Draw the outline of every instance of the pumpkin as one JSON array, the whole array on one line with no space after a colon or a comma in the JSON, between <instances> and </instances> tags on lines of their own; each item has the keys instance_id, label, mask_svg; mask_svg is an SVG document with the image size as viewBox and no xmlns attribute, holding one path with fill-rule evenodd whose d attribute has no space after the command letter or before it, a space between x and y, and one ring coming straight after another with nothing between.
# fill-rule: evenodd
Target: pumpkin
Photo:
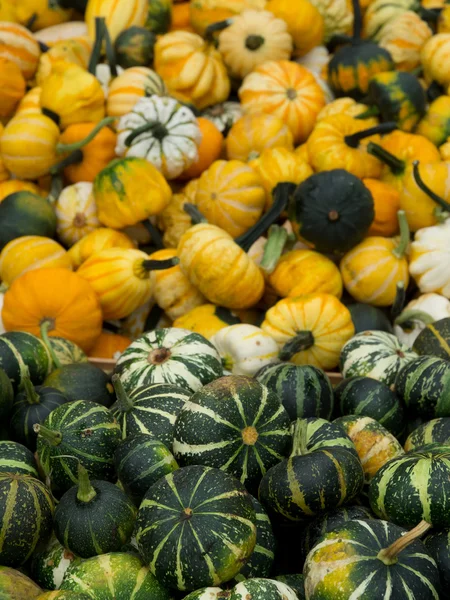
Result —
<instances>
[{"instance_id":1,"label":"pumpkin","mask_svg":"<svg viewBox=\"0 0 450 600\"><path fill-rule=\"evenodd\" d=\"M231 76L237 78L242 79L260 64L272 60L289 60L293 47L292 39L288 31L288 27L286 22L272 13L267 11L247 10L234 18L233 22L219 34L219 44L218 48L223 57L225 63Z\"/></svg>"},{"instance_id":2,"label":"pumpkin","mask_svg":"<svg viewBox=\"0 0 450 600\"><path fill-rule=\"evenodd\" d=\"M342 347L354 335L354 328L349 311L336 297L325 293L315 293L297 297L282 299L267 311L264 321L261 326L264 331L273 337L280 347L280 358L298 364L309 364L327 370L335 368L339 361L339 357Z\"/></svg>"},{"instance_id":3,"label":"pumpkin","mask_svg":"<svg viewBox=\"0 0 450 600\"><path fill-rule=\"evenodd\" d=\"M231 128L225 142L228 160L239 160L243 162L257 158L266 148L276 148L280 147L289 150L293 150L293 136L288 126L279 118L273 115L261 113L245 115L238 119Z\"/></svg>"},{"instance_id":4,"label":"pumpkin","mask_svg":"<svg viewBox=\"0 0 450 600\"><path fill-rule=\"evenodd\" d=\"M389 24L399 16L404 14L408 11L415 11L417 6L415 0L394 0L394 2L388 2L385 0L375 0L370 2L364 15L364 31L366 36L378 40L384 27Z\"/></svg>"},{"instance_id":5,"label":"pumpkin","mask_svg":"<svg viewBox=\"0 0 450 600\"><path fill-rule=\"evenodd\" d=\"M193 0L190 4L190 22L196 32L201 36L205 35L207 28L217 22L219 22L235 16L248 9L263 10L267 0Z\"/></svg>"},{"instance_id":6,"label":"pumpkin","mask_svg":"<svg viewBox=\"0 0 450 600\"><path fill-rule=\"evenodd\" d=\"M0 56L15 63L21 71L23 76L26 80L31 80L37 69L39 59L41 52L38 42L29 30L22 26L16 23L10 23L4 21L0 23Z\"/></svg>"},{"instance_id":7,"label":"pumpkin","mask_svg":"<svg viewBox=\"0 0 450 600\"><path fill-rule=\"evenodd\" d=\"M448 562L449 551L448 547L449 541L449 532L448 529L432 533L423 540L427 550L435 561L438 567L443 589L447 589L450 582Z\"/></svg>"},{"instance_id":8,"label":"pumpkin","mask_svg":"<svg viewBox=\"0 0 450 600\"><path fill-rule=\"evenodd\" d=\"M162 211L169 203L171 196L171 191L165 179L153 165L143 158L133 157L126 157L112 162L97 175L94 181L94 195L97 208L99 221L108 227L119 229L133 225L149 217Z\"/></svg>"},{"instance_id":9,"label":"pumpkin","mask_svg":"<svg viewBox=\"0 0 450 600\"><path fill-rule=\"evenodd\" d=\"M311 50L322 43L324 36L324 20L321 13L316 7L314 3L307 0L298 0L294 3L284 0L269 0L265 7L266 11L270 11L279 19L283 20L287 25L287 30L292 37L294 45L294 52L296 56L302 56L306 54Z\"/></svg>"},{"instance_id":10,"label":"pumpkin","mask_svg":"<svg viewBox=\"0 0 450 600\"><path fill-rule=\"evenodd\" d=\"M311 72L297 63L284 60L273 60L258 66L245 78L239 90L239 95L244 113L267 113L277 117L287 124L294 138L296 144L306 141L313 128L317 115L325 104L324 94Z\"/></svg>"},{"instance_id":11,"label":"pumpkin","mask_svg":"<svg viewBox=\"0 0 450 600\"><path fill-rule=\"evenodd\" d=\"M448 360L450 356L450 348L449 344L450 340L450 330L449 332L450 319L446 317L428 324L419 334L415 341L414 340L413 349L420 355L430 355Z\"/></svg>"},{"instance_id":12,"label":"pumpkin","mask_svg":"<svg viewBox=\"0 0 450 600\"><path fill-rule=\"evenodd\" d=\"M208 108L202 112L202 116L212 122L225 137L228 132L236 121L242 116L242 110L239 102L229 101L221 104L218 104Z\"/></svg>"},{"instance_id":13,"label":"pumpkin","mask_svg":"<svg viewBox=\"0 0 450 600\"><path fill-rule=\"evenodd\" d=\"M37 465L33 453L24 446L14 441L0 441L0 446L2 454L1 465L1 472L9 472L15 474L30 475L38 479Z\"/></svg>"},{"instance_id":14,"label":"pumpkin","mask_svg":"<svg viewBox=\"0 0 450 600\"><path fill-rule=\"evenodd\" d=\"M44 323L48 323L48 334L70 339L87 352L101 332L102 316L99 302L93 289L83 278L67 269L53 268L51 269L37 269L23 274L14 281L5 294L2 315L2 319L7 331L26 331L39 335Z\"/></svg>"},{"instance_id":15,"label":"pumpkin","mask_svg":"<svg viewBox=\"0 0 450 600\"><path fill-rule=\"evenodd\" d=\"M156 41L156 35L144 27L134 25L120 32L115 41L114 47L116 54L116 58L117 62L124 70L132 67L144 67L153 62L154 50L154 45Z\"/></svg>"},{"instance_id":16,"label":"pumpkin","mask_svg":"<svg viewBox=\"0 0 450 600\"><path fill-rule=\"evenodd\" d=\"M26 83L21 71L16 63L3 57L0 54L0 118L7 118L12 116L18 104L25 94Z\"/></svg>"},{"instance_id":17,"label":"pumpkin","mask_svg":"<svg viewBox=\"0 0 450 600\"><path fill-rule=\"evenodd\" d=\"M54 5L49 5L46 0L25 0L16 6L16 12L15 16L18 22L25 26L27 25L31 18L34 18L33 23L30 28L33 31L35 31L69 21L72 15L72 9L65 9L58 4Z\"/></svg>"},{"instance_id":18,"label":"pumpkin","mask_svg":"<svg viewBox=\"0 0 450 600\"><path fill-rule=\"evenodd\" d=\"M185 203L194 203L198 183L198 179L189 182L182 191L173 195L168 205L157 216L157 223L160 229L163 230L163 242L165 246L169 248L178 246L179 241L182 235L191 227L192 223L191 217L184 209Z\"/></svg>"},{"instance_id":19,"label":"pumpkin","mask_svg":"<svg viewBox=\"0 0 450 600\"><path fill-rule=\"evenodd\" d=\"M2 282L9 286L17 277L26 272L34 269L51 268L58 267L71 269L71 262L66 250L55 241L45 237L39 236L21 236L10 242L5 246L0 255L0 278Z\"/></svg>"},{"instance_id":20,"label":"pumpkin","mask_svg":"<svg viewBox=\"0 0 450 600\"><path fill-rule=\"evenodd\" d=\"M427 325L436 321L450 316L450 301L446 298L438 294L432 293L422 294L422 295L408 303L402 312L395 320L395 333L402 342L412 346L414 342L420 333Z\"/></svg>"},{"instance_id":21,"label":"pumpkin","mask_svg":"<svg viewBox=\"0 0 450 600\"><path fill-rule=\"evenodd\" d=\"M212 45L202 39L199 35L185 31L174 31L161 36L155 44L155 56L154 61L155 71L162 77L171 95L179 101L192 104L197 108L201 110L207 107L227 100L230 90L230 82L220 54Z\"/></svg>"},{"instance_id":22,"label":"pumpkin","mask_svg":"<svg viewBox=\"0 0 450 600\"><path fill-rule=\"evenodd\" d=\"M358 102L352 98L343 96L345 97L338 98L326 104L321 110L317 116L316 122L328 117L331 116L343 114L356 118L363 118L359 116L362 115L368 110L368 106ZM376 118L368 117L365 120L368 125L373 126L377 125L378 122Z\"/></svg>"},{"instance_id":23,"label":"pumpkin","mask_svg":"<svg viewBox=\"0 0 450 600\"><path fill-rule=\"evenodd\" d=\"M130 345L132 340L129 338L118 334L114 334L110 332L103 331L97 339L94 345L91 349L89 355L96 358L114 359Z\"/></svg>"},{"instance_id":24,"label":"pumpkin","mask_svg":"<svg viewBox=\"0 0 450 600\"><path fill-rule=\"evenodd\" d=\"M446 445L450 438L450 432L449 428L450 422L450 418L446 417L442 417L425 422L414 429L408 437L404 445L405 451L407 452L420 450L423 445L435 444Z\"/></svg>"},{"instance_id":25,"label":"pumpkin","mask_svg":"<svg viewBox=\"0 0 450 600\"><path fill-rule=\"evenodd\" d=\"M39 195L45 197L47 196L47 193L45 192L35 184L31 182L14 179L7 179L7 180L0 182L0 203L8 196L17 192L24 191L32 192L34 196L35 195Z\"/></svg>"},{"instance_id":26,"label":"pumpkin","mask_svg":"<svg viewBox=\"0 0 450 600\"><path fill-rule=\"evenodd\" d=\"M95 21L97 17L104 17L110 35L113 42L122 31L134 25L144 26L147 15L148 8L148 4L146 0L132 0L126 5L119 6L109 0L88 0L86 8L85 19L88 29L88 34L92 41L95 39Z\"/></svg>"},{"instance_id":27,"label":"pumpkin","mask_svg":"<svg viewBox=\"0 0 450 600\"><path fill-rule=\"evenodd\" d=\"M26 377L30 378L35 385L41 384L52 369L52 359L47 345L40 339L32 334L18 331L3 333L0 337L0 352L2 369L11 382L14 392L21 388ZM6 410L10 413L10 408L8 398L12 399L12 389L7 384L3 372L2 391L3 401L6 405Z\"/></svg>"},{"instance_id":28,"label":"pumpkin","mask_svg":"<svg viewBox=\"0 0 450 600\"><path fill-rule=\"evenodd\" d=\"M114 399L113 388L110 382L110 377L98 367L87 362L70 363L62 365L50 373L44 381L45 385L56 389L62 392L71 402L88 397L94 403L109 407Z\"/></svg>"},{"instance_id":29,"label":"pumpkin","mask_svg":"<svg viewBox=\"0 0 450 600\"><path fill-rule=\"evenodd\" d=\"M197 117L197 123L200 129L201 141L197 148L198 153L198 157L189 168L185 169L180 178L184 180L191 180L198 177L211 166L214 162L220 158L223 152L223 145L224 139L222 134L213 122L206 118L202 117Z\"/></svg>"},{"instance_id":30,"label":"pumpkin","mask_svg":"<svg viewBox=\"0 0 450 600\"><path fill-rule=\"evenodd\" d=\"M417 132L421 135L429 139L435 146L440 146L446 142L448 137L450 137L450 97L446 95L441 95L432 102L431 102L424 117L417 126Z\"/></svg>"},{"instance_id":31,"label":"pumpkin","mask_svg":"<svg viewBox=\"0 0 450 600\"><path fill-rule=\"evenodd\" d=\"M97 216L97 209L93 192L93 184L86 182L80 182L69 186L64 189L59 196L55 206L55 210L57 221L57 231L59 239L67 246L73 245L89 233L93 231L100 226L100 222Z\"/></svg>"},{"instance_id":32,"label":"pumpkin","mask_svg":"<svg viewBox=\"0 0 450 600\"><path fill-rule=\"evenodd\" d=\"M72 40L66 40L58 42L47 51L41 55L38 68L36 75L36 82L38 86L50 75L56 62L62 61L75 64L85 69L88 69L89 60L92 49L90 41L82 39L74 39Z\"/></svg>"},{"instance_id":33,"label":"pumpkin","mask_svg":"<svg viewBox=\"0 0 450 600\"><path fill-rule=\"evenodd\" d=\"M125 70L110 83L107 99L106 111L108 116L120 117L130 112L138 100L144 97L155 95L162 96L166 95L167 91L164 83L160 76L152 70L143 66L129 68Z\"/></svg>"},{"instance_id":34,"label":"pumpkin","mask_svg":"<svg viewBox=\"0 0 450 600\"><path fill-rule=\"evenodd\" d=\"M379 236L386 237L393 236L398 230L398 219L397 214L400 207L400 194L394 186L379 180L367 178L363 180L364 185L368 188L372 195L374 203L374 207L375 217L368 231L369 236Z\"/></svg>"},{"instance_id":35,"label":"pumpkin","mask_svg":"<svg viewBox=\"0 0 450 600\"><path fill-rule=\"evenodd\" d=\"M421 60L425 77L428 82L435 81L445 87L450 86L450 75L447 66L448 55L450 48L450 33L438 33L430 38L424 45L421 50Z\"/></svg>"},{"instance_id":36,"label":"pumpkin","mask_svg":"<svg viewBox=\"0 0 450 600\"><path fill-rule=\"evenodd\" d=\"M20 114L28 114L41 113L40 102L40 95L41 91L40 87L33 87L25 94L19 103L15 115L17 116Z\"/></svg>"},{"instance_id":37,"label":"pumpkin","mask_svg":"<svg viewBox=\"0 0 450 600\"><path fill-rule=\"evenodd\" d=\"M427 227L416 232L414 241L411 245L410 262L410 273L415 280L422 293L433 292L441 294L447 298L450 298L450 278L445 267L450 255L450 245L449 241L450 225L450 219L441 224L431 227Z\"/></svg>"},{"instance_id":38,"label":"pumpkin","mask_svg":"<svg viewBox=\"0 0 450 600\"><path fill-rule=\"evenodd\" d=\"M119 156L123 156L144 158L152 164L168 179L174 179L195 162L198 157L198 149L201 139L201 132L195 117L190 109L180 104L172 98L161 98L157 96L140 99L135 105L131 112L121 117L117 127L118 132L116 152ZM169 149L171 153L166 154Z\"/></svg>"},{"instance_id":39,"label":"pumpkin","mask_svg":"<svg viewBox=\"0 0 450 600\"><path fill-rule=\"evenodd\" d=\"M186 329L192 331L201 335L210 341L216 333L230 325L238 324L242 322L237 315L226 308L220 307L214 304L205 304L192 309L185 314L174 321L173 326L177 328Z\"/></svg>"},{"instance_id":40,"label":"pumpkin","mask_svg":"<svg viewBox=\"0 0 450 600\"><path fill-rule=\"evenodd\" d=\"M412 71L420 65L420 52L422 47L432 35L432 31L425 21L422 20L418 14L408 9L407 11L401 12L395 17L391 19L382 27L377 36L377 40L380 46L389 52L398 70Z\"/></svg>"},{"instance_id":41,"label":"pumpkin","mask_svg":"<svg viewBox=\"0 0 450 600\"><path fill-rule=\"evenodd\" d=\"M83 237L69 249L68 254L70 260L75 270L79 268L90 256L102 250L110 248L134 248L134 244L130 238L122 232L111 229L99 227L95 229Z\"/></svg>"}]
</instances>

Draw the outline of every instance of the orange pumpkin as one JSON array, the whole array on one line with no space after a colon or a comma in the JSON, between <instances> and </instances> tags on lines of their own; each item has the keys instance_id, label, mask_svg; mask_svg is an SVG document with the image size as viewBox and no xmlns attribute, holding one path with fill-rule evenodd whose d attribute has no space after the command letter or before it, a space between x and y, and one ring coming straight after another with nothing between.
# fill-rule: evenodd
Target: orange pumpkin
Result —
<instances>
[{"instance_id":1,"label":"orange pumpkin","mask_svg":"<svg viewBox=\"0 0 450 600\"><path fill-rule=\"evenodd\" d=\"M100 335L91 349L88 355L91 357L107 359L114 359L127 348L131 344L132 340L125 336L105 331L102 331Z\"/></svg>"},{"instance_id":2,"label":"orange pumpkin","mask_svg":"<svg viewBox=\"0 0 450 600\"><path fill-rule=\"evenodd\" d=\"M293 137L290 130L281 119L269 114L250 114L242 117L236 121L229 132L226 141L226 145L227 155L229 159L235 159L245 162L256 158L267 148L283 147L289 150L293 150Z\"/></svg>"},{"instance_id":3,"label":"orange pumpkin","mask_svg":"<svg viewBox=\"0 0 450 600\"><path fill-rule=\"evenodd\" d=\"M384 182L374 179L367 178L362 181L372 194L374 202L374 208L375 216L367 234L373 236L392 237L398 230L398 218L397 213L400 208L400 194L395 187Z\"/></svg>"},{"instance_id":4,"label":"orange pumpkin","mask_svg":"<svg viewBox=\"0 0 450 600\"><path fill-rule=\"evenodd\" d=\"M190 2L188 1L186 2L180 2L175 4L172 8L172 20L171 25L169 31L185 30L186 31L195 32L190 22Z\"/></svg>"},{"instance_id":5,"label":"orange pumpkin","mask_svg":"<svg viewBox=\"0 0 450 600\"><path fill-rule=\"evenodd\" d=\"M63 268L33 270L23 274L14 281L5 294L2 315L2 320L7 331L24 331L40 336L42 326L46 324L49 335L62 337L75 343L86 352L93 346L101 331L103 318L98 298L89 283L77 274Z\"/></svg>"},{"instance_id":6,"label":"orange pumpkin","mask_svg":"<svg viewBox=\"0 0 450 600\"><path fill-rule=\"evenodd\" d=\"M209 120L200 116L197 120L202 135L202 139L198 151L198 159L186 170L181 174L180 179L193 179L199 176L211 166L214 161L218 160L222 152L224 139L221 133L215 125Z\"/></svg>"}]
</instances>

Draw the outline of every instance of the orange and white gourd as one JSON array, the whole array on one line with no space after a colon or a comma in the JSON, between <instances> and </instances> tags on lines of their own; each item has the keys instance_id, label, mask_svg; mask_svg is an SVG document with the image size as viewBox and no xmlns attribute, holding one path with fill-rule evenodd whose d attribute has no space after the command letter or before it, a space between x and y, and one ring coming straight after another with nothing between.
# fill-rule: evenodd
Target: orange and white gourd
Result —
<instances>
[{"instance_id":1,"label":"orange and white gourd","mask_svg":"<svg viewBox=\"0 0 450 600\"><path fill-rule=\"evenodd\" d=\"M97 215L97 209L93 192L93 184L88 182L80 182L69 186L64 189L59 196L55 206L55 211L57 219L57 231L59 239L67 246L71 246L101 225Z\"/></svg>"}]
</instances>

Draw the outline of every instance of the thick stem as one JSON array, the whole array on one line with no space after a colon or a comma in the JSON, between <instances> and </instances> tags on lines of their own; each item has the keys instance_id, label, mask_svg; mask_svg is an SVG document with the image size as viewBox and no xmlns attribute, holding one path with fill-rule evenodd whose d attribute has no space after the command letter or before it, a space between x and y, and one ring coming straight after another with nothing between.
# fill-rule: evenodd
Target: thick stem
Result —
<instances>
[{"instance_id":1,"label":"thick stem","mask_svg":"<svg viewBox=\"0 0 450 600\"><path fill-rule=\"evenodd\" d=\"M163 249L164 245L162 236L160 232L157 228L151 221L149 218L141 222L150 234L153 245L158 249Z\"/></svg>"},{"instance_id":2,"label":"thick stem","mask_svg":"<svg viewBox=\"0 0 450 600\"><path fill-rule=\"evenodd\" d=\"M283 361L288 361L296 354L300 352L308 349L313 346L315 341L312 332L307 330L298 332L296 336L290 340L284 345L279 354L279 358Z\"/></svg>"},{"instance_id":3,"label":"thick stem","mask_svg":"<svg viewBox=\"0 0 450 600\"><path fill-rule=\"evenodd\" d=\"M405 283L402 281L398 281L396 288L396 295L393 304L391 308L391 320L394 321L400 314L404 308L406 298L406 294Z\"/></svg>"},{"instance_id":4,"label":"thick stem","mask_svg":"<svg viewBox=\"0 0 450 600\"><path fill-rule=\"evenodd\" d=\"M394 323L400 326L406 323L413 321L424 323L426 325L433 323L435 320L431 315L423 311L419 310L409 309L410 310L405 310L395 319Z\"/></svg>"},{"instance_id":5,"label":"thick stem","mask_svg":"<svg viewBox=\"0 0 450 600\"><path fill-rule=\"evenodd\" d=\"M73 164L78 164L82 162L84 157L82 150L78 149L71 153L66 158L52 166L50 170L50 174L55 175L62 172L65 168Z\"/></svg>"},{"instance_id":6,"label":"thick stem","mask_svg":"<svg viewBox=\"0 0 450 600\"><path fill-rule=\"evenodd\" d=\"M404 173L406 166L406 162L398 158L378 144L373 142L369 142L367 146L367 152L388 166L393 174L398 175Z\"/></svg>"},{"instance_id":7,"label":"thick stem","mask_svg":"<svg viewBox=\"0 0 450 600\"><path fill-rule=\"evenodd\" d=\"M362 22L362 15L359 0L352 0L353 9L354 15L353 36L354 40L361 40Z\"/></svg>"},{"instance_id":8,"label":"thick stem","mask_svg":"<svg viewBox=\"0 0 450 600\"><path fill-rule=\"evenodd\" d=\"M419 7L418 14L420 15L421 19L429 23L436 24L443 9L443 7L428 9L423 7Z\"/></svg>"},{"instance_id":9,"label":"thick stem","mask_svg":"<svg viewBox=\"0 0 450 600\"><path fill-rule=\"evenodd\" d=\"M207 219L204 216L194 204L190 203L184 203L183 209L190 217L193 225L201 223L207 223Z\"/></svg>"},{"instance_id":10,"label":"thick stem","mask_svg":"<svg viewBox=\"0 0 450 600\"><path fill-rule=\"evenodd\" d=\"M398 128L396 123L392 122L386 122L378 125L355 133L344 137L344 141L349 147L356 148L359 146L360 141L364 139L373 135L389 133L393 131Z\"/></svg>"},{"instance_id":11,"label":"thick stem","mask_svg":"<svg viewBox=\"0 0 450 600\"><path fill-rule=\"evenodd\" d=\"M398 563L398 556L405 548L416 540L429 530L433 526L423 520L417 526L394 542L387 548L380 550L377 557L381 561L388 566Z\"/></svg>"},{"instance_id":12,"label":"thick stem","mask_svg":"<svg viewBox=\"0 0 450 600\"><path fill-rule=\"evenodd\" d=\"M129 412L133 409L134 405L126 393L122 383L118 375L114 374L111 379L117 399L117 403L121 412Z\"/></svg>"},{"instance_id":13,"label":"thick stem","mask_svg":"<svg viewBox=\"0 0 450 600\"><path fill-rule=\"evenodd\" d=\"M152 131L154 136L155 137L160 140L167 136L167 130L161 123L155 122L148 122L143 125L135 129L129 134L125 140L125 144L128 148L131 145L135 138L136 138L140 135L149 131Z\"/></svg>"},{"instance_id":14,"label":"thick stem","mask_svg":"<svg viewBox=\"0 0 450 600\"><path fill-rule=\"evenodd\" d=\"M367 110L360 114L354 117L355 119L362 120L372 117L377 117L380 113L380 109L376 106L370 106Z\"/></svg>"},{"instance_id":15,"label":"thick stem","mask_svg":"<svg viewBox=\"0 0 450 600\"><path fill-rule=\"evenodd\" d=\"M88 471L79 461L78 466L78 483L77 498L79 501L87 503L91 501L97 494L90 481Z\"/></svg>"},{"instance_id":16,"label":"thick stem","mask_svg":"<svg viewBox=\"0 0 450 600\"><path fill-rule=\"evenodd\" d=\"M179 257L173 257L169 259L159 260L151 260L153 259L144 260L142 263L143 268L147 271L160 270L164 270L175 266L179 264Z\"/></svg>"},{"instance_id":17,"label":"thick stem","mask_svg":"<svg viewBox=\"0 0 450 600\"><path fill-rule=\"evenodd\" d=\"M206 41L210 42L214 42L214 34L218 32L222 31L228 27L233 23L233 19L229 18L221 21L216 22L208 26L206 29L204 37Z\"/></svg>"},{"instance_id":18,"label":"thick stem","mask_svg":"<svg viewBox=\"0 0 450 600\"><path fill-rule=\"evenodd\" d=\"M89 73L95 76L96 74L96 68L99 62L101 54L104 37L104 30L103 24L105 20L104 17L95 17L95 42L91 54L89 62L88 69Z\"/></svg>"},{"instance_id":19,"label":"thick stem","mask_svg":"<svg viewBox=\"0 0 450 600\"><path fill-rule=\"evenodd\" d=\"M110 69L111 76L115 79L118 75L117 64L116 55L111 39L108 28L104 20L103 27L103 38L105 43L106 55Z\"/></svg>"},{"instance_id":20,"label":"thick stem","mask_svg":"<svg viewBox=\"0 0 450 600\"><path fill-rule=\"evenodd\" d=\"M24 24L25 28L31 31L38 18L38 15L35 11L30 17L26 23Z\"/></svg>"},{"instance_id":21,"label":"thick stem","mask_svg":"<svg viewBox=\"0 0 450 600\"><path fill-rule=\"evenodd\" d=\"M410 240L410 232L408 223L405 211L399 210L397 213L400 231L400 240L398 246L393 250L393 254L398 258L402 258L405 254L407 250Z\"/></svg>"},{"instance_id":22,"label":"thick stem","mask_svg":"<svg viewBox=\"0 0 450 600\"><path fill-rule=\"evenodd\" d=\"M447 211L450 211L450 203L446 202L444 199L439 196L428 187L422 179L419 170L419 161L413 161L413 176L416 184L425 194L442 208Z\"/></svg>"},{"instance_id":23,"label":"thick stem","mask_svg":"<svg viewBox=\"0 0 450 600\"><path fill-rule=\"evenodd\" d=\"M289 235L285 228L277 225L272 225L269 230L268 235L268 239L264 247L263 257L260 264L260 268L266 273L269 274L273 272L279 260L288 239Z\"/></svg>"},{"instance_id":24,"label":"thick stem","mask_svg":"<svg viewBox=\"0 0 450 600\"><path fill-rule=\"evenodd\" d=\"M49 339L48 333L49 329L53 324L50 320L44 320L40 326L40 331L42 339L48 350L50 354L52 360L56 368L61 368L61 363L56 355L56 354Z\"/></svg>"},{"instance_id":25,"label":"thick stem","mask_svg":"<svg viewBox=\"0 0 450 600\"><path fill-rule=\"evenodd\" d=\"M153 331L157 326L164 312L162 308L158 304L154 304L149 313L145 322L144 327L144 331Z\"/></svg>"},{"instance_id":26,"label":"thick stem","mask_svg":"<svg viewBox=\"0 0 450 600\"><path fill-rule=\"evenodd\" d=\"M29 404L32 405L40 404L40 397L36 391L33 385L29 376L24 377L22 381L22 386Z\"/></svg>"},{"instance_id":27,"label":"thick stem","mask_svg":"<svg viewBox=\"0 0 450 600\"><path fill-rule=\"evenodd\" d=\"M308 424L305 419L297 419L293 427L293 445L292 449L291 456L297 456L304 455L308 453L307 444L307 428Z\"/></svg>"},{"instance_id":28,"label":"thick stem","mask_svg":"<svg viewBox=\"0 0 450 600\"><path fill-rule=\"evenodd\" d=\"M89 134L82 140L71 144L63 144L59 143L56 147L56 151L58 154L75 152L75 151L79 150L91 142L97 135L101 129L115 121L115 117L106 117L96 124Z\"/></svg>"},{"instance_id":29,"label":"thick stem","mask_svg":"<svg viewBox=\"0 0 450 600\"><path fill-rule=\"evenodd\" d=\"M54 431L41 424L35 423L33 427L34 432L41 436L49 445L54 446L58 446L62 441L62 436L61 432Z\"/></svg>"},{"instance_id":30,"label":"thick stem","mask_svg":"<svg viewBox=\"0 0 450 600\"><path fill-rule=\"evenodd\" d=\"M56 203L64 187L63 177L58 173L55 174L51 173L53 176L51 180L51 184L49 193L47 197L47 201L54 206Z\"/></svg>"}]
</instances>

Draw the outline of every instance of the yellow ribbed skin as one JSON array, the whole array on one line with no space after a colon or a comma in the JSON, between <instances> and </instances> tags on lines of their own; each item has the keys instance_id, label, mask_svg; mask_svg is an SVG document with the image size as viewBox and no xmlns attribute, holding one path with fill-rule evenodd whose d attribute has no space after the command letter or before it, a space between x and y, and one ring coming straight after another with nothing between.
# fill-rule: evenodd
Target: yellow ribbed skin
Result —
<instances>
[{"instance_id":1,"label":"yellow ribbed skin","mask_svg":"<svg viewBox=\"0 0 450 600\"><path fill-rule=\"evenodd\" d=\"M41 87L33 87L26 93L20 102L17 108L15 115L16 117L20 115L22 116L26 114L41 114L40 99Z\"/></svg>"},{"instance_id":2,"label":"yellow ribbed skin","mask_svg":"<svg viewBox=\"0 0 450 600\"><path fill-rule=\"evenodd\" d=\"M80 182L64 188L58 198L55 208L57 220L57 233L60 240L67 246L71 246L80 240L86 235L101 225L97 215L97 209L91 183L85 182Z\"/></svg>"},{"instance_id":3,"label":"yellow ribbed skin","mask_svg":"<svg viewBox=\"0 0 450 600\"><path fill-rule=\"evenodd\" d=\"M421 50L421 60L424 71L425 78L428 82L435 81L447 88L450 83L450 70L448 66L450 59L450 33L440 33L431 37L424 45Z\"/></svg>"},{"instance_id":4,"label":"yellow ribbed skin","mask_svg":"<svg viewBox=\"0 0 450 600\"><path fill-rule=\"evenodd\" d=\"M113 43L117 36L124 30L134 25L142 27L145 23L148 9L148 0L89 0L87 4L85 15L85 20L87 24L89 36L93 42L95 38L95 17L105 17L107 26Z\"/></svg>"},{"instance_id":5,"label":"yellow ribbed skin","mask_svg":"<svg viewBox=\"0 0 450 600\"><path fill-rule=\"evenodd\" d=\"M0 22L0 56L12 61L19 67L25 79L28 80L32 78L36 71L41 51L38 43L30 31L18 23Z\"/></svg>"},{"instance_id":6,"label":"yellow ribbed skin","mask_svg":"<svg viewBox=\"0 0 450 600\"><path fill-rule=\"evenodd\" d=\"M224 317L224 309L213 304L204 304L191 310L184 315L180 317L173 322L173 327L187 329L203 336L209 340L219 331L229 326L229 325L238 323L239 319L229 312L230 319L227 321L227 313Z\"/></svg>"},{"instance_id":7,"label":"yellow ribbed skin","mask_svg":"<svg viewBox=\"0 0 450 600\"><path fill-rule=\"evenodd\" d=\"M69 21L73 15L73 10L69 9L65 10L59 7L57 3L50 2L47 0L21 0L15 2L16 6L16 18L18 22L25 26L35 14L36 17L31 28L32 31L37 31L45 28L54 26Z\"/></svg>"},{"instance_id":8,"label":"yellow ribbed skin","mask_svg":"<svg viewBox=\"0 0 450 600\"><path fill-rule=\"evenodd\" d=\"M68 255L75 270L78 269L91 255L108 248L135 248L134 243L127 235L119 231L113 229L100 227L85 235L68 250Z\"/></svg>"},{"instance_id":9,"label":"yellow ribbed skin","mask_svg":"<svg viewBox=\"0 0 450 600\"><path fill-rule=\"evenodd\" d=\"M307 0L301 0L294 3L290 0L270 0L266 6L266 10L271 12L280 19L286 22L288 30L292 37L294 42L294 50L296 56L303 56L315 47L321 44L324 38L324 21L318 9L313 4Z\"/></svg>"},{"instance_id":10,"label":"yellow ribbed skin","mask_svg":"<svg viewBox=\"0 0 450 600\"><path fill-rule=\"evenodd\" d=\"M119 117L131 111L138 100L148 95L165 95L166 90L164 83L157 73L146 67L132 67L127 69L111 82L108 93L106 109L108 116Z\"/></svg>"},{"instance_id":11,"label":"yellow ribbed skin","mask_svg":"<svg viewBox=\"0 0 450 600\"><path fill-rule=\"evenodd\" d=\"M65 40L57 42L45 53L41 55L36 76L36 80L38 87L51 74L54 64L60 61L75 64L85 69L87 69L92 48L91 44L85 40Z\"/></svg>"},{"instance_id":12,"label":"yellow ribbed skin","mask_svg":"<svg viewBox=\"0 0 450 600\"><path fill-rule=\"evenodd\" d=\"M157 217L157 221L158 225L163 232L163 242L166 247L177 247L182 235L193 225L190 217L183 209L185 202L194 203L199 179L192 179L185 187L182 191L173 195L171 201L167 206Z\"/></svg>"}]
</instances>

